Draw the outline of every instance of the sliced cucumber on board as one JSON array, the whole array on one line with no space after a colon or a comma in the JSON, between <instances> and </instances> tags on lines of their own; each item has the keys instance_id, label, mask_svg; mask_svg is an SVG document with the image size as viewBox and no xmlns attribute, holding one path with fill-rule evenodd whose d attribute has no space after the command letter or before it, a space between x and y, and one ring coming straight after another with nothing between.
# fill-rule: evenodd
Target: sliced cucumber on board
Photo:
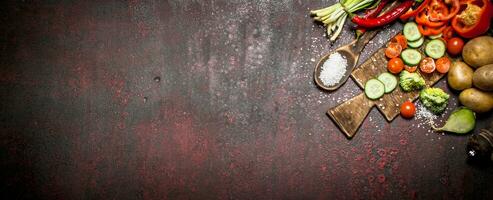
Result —
<instances>
[{"instance_id":1,"label":"sliced cucumber on board","mask_svg":"<svg viewBox=\"0 0 493 200\"><path fill-rule=\"evenodd\" d=\"M401 53L401 57L405 64L409 66L417 66L421 60L422 57L420 52L414 49L406 49Z\"/></svg>"},{"instance_id":2,"label":"sliced cucumber on board","mask_svg":"<svg viewBox=\"0 0 493 200\"><path fill-rule=\"evenodd\" d=\"M396 88L397 84L397 78L393 75L389 73L385 72L385 73L380 74L377 79L383 83L385 87L385 93L389 93L393 91Z\"/></svg>"},{"instance_id":3,"label":"sliced cucumber on board","mask_svg":"<svg viewBox=\"0 0 493 200\"><path fill-rule=\"evenodd\" d=\"M408 22L404 25L403 32L403 33L405 37L408 41L415 41L422 37L422 34L419 32L417 24L414 22Z\"/></svg>"},{"instance_id":4,"label":"sliced cucumber on board","mask_svg":"<svg viewBox=\"0 0 493 200\"><path fill-rule=\"evenodd\" d=\"M383 96L385 92L385 88L384 84L380 81L376 79L371 79L366 82L364 90L365 91L365 95L370 99L374 100L379 98Z\"/></svg>"},{"instance_id":5,"label":"sliced cucumber on board","mask_svg":"<svg viewBox=\"0 0 493 200\"><path fill-rule=\"evenodd\" d=\"M436 59L443 57L445 53L446 49L445 43L442 40L438 39L434 39L432 40L426 44L425 49L425 53L430 57Z\"/></svg>"},{"instance_id":6,"label":"sliced cucumber on board","mask_svg":"<svg viewBox=\"0 0 493 200\"><path fill-rule=\"evenodd\" d=\"M408 46L412 48L419 48L424 42L424 37L421 37L421 38L415 41L412 41L408 42Z\"/></svg>"},{"instance_id":7,"label":"sliced cucumber on board","mask_svg":"<svg viewBox=\"0 0 493 200\"><path fill-rule=\"evenodd\" d=\"M442 33L440 33L436 35L432 35L428 36L430 39L437 39L441 37L442 37Z\"/></svg>"}]
</instances>

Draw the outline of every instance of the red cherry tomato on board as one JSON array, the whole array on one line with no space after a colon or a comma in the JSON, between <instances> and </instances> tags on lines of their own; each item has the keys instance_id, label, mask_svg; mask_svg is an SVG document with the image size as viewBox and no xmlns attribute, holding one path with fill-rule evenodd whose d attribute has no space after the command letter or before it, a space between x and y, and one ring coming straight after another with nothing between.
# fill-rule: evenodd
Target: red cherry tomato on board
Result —
<instances>
[{"instance_id":1,"label":"red cherry tomato on board","mask_svg":"<svg viewBox=\"0 0 493 200\"><path fill-rule=\"evenodd\" d=\"M394 74L400 73L404 68L404 64L401 58L396 57L389 60L387 66L389 71Z\"/></svg>"},{"instance_id":2,"label":"red cherry tomato on board","mask_svg":"<svg viewBox=\"0 0 493 200\"><path fill-rule=\"evenodd\" d=\"M447 42L447 52L452 55L459 55L462 51L464 45L464 41L461 38L457 37L452 37L454 38L450 38Z\"/></svg>"},{"instance_id":3,"label":"red cherry tomato on board","mask_svg":"<svg viewBox=\"0 0 493 200\"><path fill-rule=\"evenodd\" d=\"M436 63L436 70L441 73L447 73L449 70L451 65L451 61L446 57L441 57L443 58L439 58L435 63Z\"/></svg>"},{"instance_id":4,"label":"red cherry tomato on board","mask_svg":"<svg viewBox=\"0 0 493 200\"><path fill-rule=\"evenodd\" d=\"M415 110L415 105L410 101L406 101L401 105L400 112L402 117L406 118L410 118L414 117L416 109Z\"/></svg>"}]
</instances>

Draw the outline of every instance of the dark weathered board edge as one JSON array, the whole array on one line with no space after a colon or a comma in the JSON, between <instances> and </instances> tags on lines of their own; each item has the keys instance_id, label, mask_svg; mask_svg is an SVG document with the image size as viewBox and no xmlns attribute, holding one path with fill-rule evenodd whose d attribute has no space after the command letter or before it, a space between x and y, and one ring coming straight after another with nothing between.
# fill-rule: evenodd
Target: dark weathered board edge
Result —
<instances>
[{"instance_id":1,"label":"dark weathered board edge","mask_svg":"<svg viewBox=\"0 0 493 200\"><path fill-rule=\"evenodd\" d=\"M369 100L364 93L360 93L360 94L354 96L350 99L334 107L328 108L327 114L334 122L344 134L345 134L348 139L351 139L358 131L366 118L371 111L375 104L374 101ZM366 112L361 118L360 123L358 123L356 129L355 127L353 131L348 130L346 126L343 125L348 123L341 121L340 122L339 116L334 113L338 108L339 107L347 104L357 100L359 98L363 98L369 103L364 103L368 106L365 107L367 111ZM347 110L346 109L346 113L351 111ZM342 112L337 112L340 113Z\"/></svg>"}]
</instances>

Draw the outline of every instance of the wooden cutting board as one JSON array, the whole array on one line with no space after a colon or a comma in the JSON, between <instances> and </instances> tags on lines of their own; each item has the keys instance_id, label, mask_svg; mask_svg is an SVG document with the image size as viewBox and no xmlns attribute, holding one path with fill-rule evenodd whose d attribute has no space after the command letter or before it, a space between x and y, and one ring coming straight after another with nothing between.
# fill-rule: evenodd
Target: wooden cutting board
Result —
<instances>
[{"instance_id":1,"label":"wooden cutting board","mask_svg":"<svg viewBox=\"0 0 493 200\"><path fill-rule=\"evenodd\" d=\"M337 106L330 108L327 113L332 120L336 123L341 130L348 138L352 138L356 133L359 128L368 114L375 105L389 123L400 113L400 105L407 100L413 101L417 99L420 91L407 92L403 92L399 85L397 87L391 94L386 94L378 100L369 100L363 92ZM387 71L387 59L384 53L386 45L377 51L359 67L354 70L351 75L352 79L363 89L366 82L370 79L375 78L380 74ZM441 79L444 75L435 71L433 74L421 74L428 86L432 86ZM421 48L419 52L423 52ZM425 42L422 46L422 49L424 46Z\"/></svg>"}]
</instances>

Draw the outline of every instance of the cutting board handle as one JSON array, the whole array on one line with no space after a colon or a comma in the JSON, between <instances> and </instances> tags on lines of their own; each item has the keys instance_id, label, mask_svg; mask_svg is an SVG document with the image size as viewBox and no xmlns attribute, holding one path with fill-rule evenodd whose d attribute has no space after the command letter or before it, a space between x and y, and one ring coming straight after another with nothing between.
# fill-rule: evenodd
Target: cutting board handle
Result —
<instances>
[{"instance_id":1,"label":"cutting board handle","mask_svg":"<svg viewBox=\"0 0 493 200\"><path fill-rule=\"evenodd\" d=\"M372 108L375 104L375 102L367 98L365 94L362 93L350 99L339 105L329 109L327 113L332 120L337 124L343 133L350 139L353 137Z\"/></svg>"}]
</instances>

